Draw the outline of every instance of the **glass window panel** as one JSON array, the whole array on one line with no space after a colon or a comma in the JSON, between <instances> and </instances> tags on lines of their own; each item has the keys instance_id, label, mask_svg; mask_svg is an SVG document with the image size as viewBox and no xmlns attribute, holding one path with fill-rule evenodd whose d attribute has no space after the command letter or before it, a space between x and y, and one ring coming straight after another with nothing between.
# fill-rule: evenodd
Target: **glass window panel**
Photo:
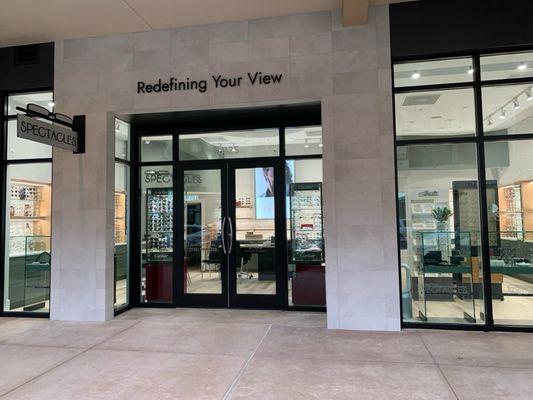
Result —
<instances>
[{"instance_id":1,"label":"glass window panel","mask_svg":"<svg viewBox=\"0 0 533 400\"><path fill-rule=\"evenodd\" d=\"M272 295L276 294L276 279L277 271L276 267L275 214L275 207L276 201L274 179L274 168L269 166L254 168L239 168L235 170L235 199L230 200L236 204L236 220L232 222L235 229L235 246L236 278L237 294L253 295L258 294Z\"/></svg>"},{"instance_id":2,"label":"glass window panel","mask_svg":"<svg viewBox=\"0 0 533 400\"><path fill-rule=\"evenodd\" d=\"M287 156L300 155L305 155L322 154L322 148L323 144L322 139L322 126L313 126L309 127L303 127L285 128L285 150Z\"/></svg>"},{"instance_id":3,"label":"glass window panel","mask_svg":"<svg viewBox=\"0 0 533 400\"><path fill-rule=\"evenodd\" d=\"M400 241L402 288L402 313L404 321L417 322L458 323L484 324L483 279L481 257L481 237L480 232L476 145L472 144L446 144L405 146L397 147L398 195L398 221Z\"/></svg>"},{"instance_id":4,"label":"glass window panel","mask_svg":"<svg viewBox=\"0 0 533 400\"><path fill-rule=\"evenodd\" d=\"M289 165L293 164L293 178L286 186L288 190L287 194L290 211L287 221L288 255L288 293L290 306L305 306L322 307L326 305L324 245L322 222L322 159L305 159L303 160L288 160Z\"/></svg>"},{"instance_id":5,"label":"glass window panel","mask_svg":"<svg viewBox=\"0 0 533 400\"><path fill-rule=\"evenodd\" d=\"M179 156L180 160L222 159L279 156L279 130L277 129L263 129L240 131L228 131L212 133L190 134L180 135L179 140Z\"/></svg>"},{"instance_id":6,"label":"glass window panel","mask_svg":"<svg viewBox=\"0 0 533 400\"><path fill-rule=\"evenodd\" d=\"M528 84L526 85L510 85L487 87L482 88L483 116L483 126L485 135L508 135L529 133L533 133L533 85Z\"/></svg>"},{"instance_id":7,"label":"glass window panel","mask_svg":"<svg viewBox=\"0 0 533 400\"><path fill-rule=\"evenodd\" d=\"M118 119L115 119L115 157L121 159L130 160L130 124Z\"/></svg>"},{"instance_id":8,"label":"glass window panel","mask_svg":"<svg viewBox=\"0 0 533 400\"><path fill-rule=\"evenodd\" d=\"M25 139L17 137L17 120L9 120L7 124L8 139L7 150L7 159L11 160L18 159L50 158L52 157L52 148L51 146L35 142Z\"/></svg>"},{"instance_id":9,"label":"glass window panel","mask_svg":"<svg viewBox=\"0 0 533 400\"><path fill-rule=\"evenodd\" d=\"M462 58L458 59L436 60L417 62L394 64L394 83L395 87L402 87L465 82L472 82L474 73L472 59L470 58Z\"/></svg>"},{"instance_id":10,"label":"glass window panel","mask_svg":"<svg viewBox=\"0 0 533 400\"><path fill-rule=\"evenodd\" d=\"M51 254L50 250L51 218L51 164L47 163L35 164L9 165L7 169L6 220L4 274L4 311L48 312L50 295L50 276Z\"/></svg>"},{"instance_id":11,"label":"glass window panel","mask_svg":"<svg viewBox=\"0 0 533 400\"><path fill-rule=\"evenodd\" d=\"M172 302L173 250L173 192L172 175L173 171L171 166L152 166L141 168L141 233L142 237L141 252L141 302Z\"/></svg>"},{"instance_id":12,"label":"glass window panel","mask_svg":"<svg viewBox=\"0 0 533 400\"><path fill-rule=\"evenodd\" d=\"M528 77L533 77L533 52L520 52L522 53L503 54L480 57L481 75L482 80L504 79L508 79Z\"/></svg>"},{"instance_id":13,"label":"glass window panel","mask_svg":"<svg viewBox=\"0 0 533 400\"><path fill-rule=\"evenodd\" d=\"M418 92L400 93L395 95L396 138L400 140L430 138L474 136L476 131L475 122L475 109L473 89L456 89L454 90L445 90Z\"/></svg>"},{"instance_id":14,"label":"glass window panel","mask_svg":"<svg viewBox=\"0 0 533 400\"><path fill-rule=\"evenodd\" d=\"M143 136L141 139L141 162L158 161L172 161L172 136L168 135L163 135L161 136Z\"/></svg>"},{"instance_id":15,"label":"glass window panel","mask_svg":"<svg viewBox=\"0 0 533 400\"><path fill-rule=\"evenodd\" d=\"M489 233L490 263L492 287L492 299L494 322L499 325L533 325L533 172L532 168L533 152L533 140L507 141L486 143L485 146Z\"/></svg>"},{"instance_id":16,"label":"glass window panel","mask_svg":"<svg viewBox=\"0 0 533 400\"><path fill-rule=\"evenodd\" d=\"M8 96L8 106L7 115L13 115L21 113L21 111L17 110L16 107L26 108L27 104L36 104L45 108L49 111L52 111L54 106L53 99L53 92L38 92L34 93L28 93L12 95Z\"/></svg>"},{"instance_id":17,"label":"glass window panel","mask_svg":"<svg viewBox=\"0 0 533 400\"><path fill-rule=\"evenodd\" d=\"M115 288L114 305L117 309L129 304L129 240L130 218L130 168L127 164L115 163L115 181L114 204L114 254Z\"/></svg>"},{"instance_id":18,"label":"glass window panel","mask_svg":"<svg viewBox=\"0 0 533 400\"><path fill-rule=\"evenodd\" d=\"M222 188L221 170L185 170L184 189L184 209L185 235L184 252L185 256L184 263L187 278L185 281L186 293L193 294L222 294L221 266L223 259L221 232L221 212Z\"/></svg>"}]
</instances>

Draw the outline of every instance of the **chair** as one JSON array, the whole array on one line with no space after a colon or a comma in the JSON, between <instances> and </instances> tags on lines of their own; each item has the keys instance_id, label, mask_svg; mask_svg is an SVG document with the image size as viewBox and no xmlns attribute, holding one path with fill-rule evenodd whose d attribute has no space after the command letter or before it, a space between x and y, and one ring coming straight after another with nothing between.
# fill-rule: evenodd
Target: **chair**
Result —
<instances>
[{"instance_id":1,"label":"chair","mask_svg":"<svg viewBox=\"0 0 533 400\"><path fill-rule=\"evenodd\" d=\"M212 241L210 245L208 255L206 259L202 259L201 264L200 273L201 271L201 277L202 281L204 272L209 272L210 277L213 270L216 272L220 272L220 266L221 262L220 257L220 250L217 241Z\"/></svg>"}]
</instances>

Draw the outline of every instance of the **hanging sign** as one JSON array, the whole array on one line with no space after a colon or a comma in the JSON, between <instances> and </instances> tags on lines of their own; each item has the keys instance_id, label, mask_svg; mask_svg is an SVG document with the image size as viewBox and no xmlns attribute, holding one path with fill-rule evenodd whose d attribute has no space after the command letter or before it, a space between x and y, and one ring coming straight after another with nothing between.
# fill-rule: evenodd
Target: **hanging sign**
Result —
<instances>
[{"instance_id":1,"label":"hanging sign","mask_svg":"<svg viewBox=\"0 0 533 400\"><path fill-rule=\"evenodd\" d=\"M36 118L21 114L18 114L17 119L17 137L52 146L57 147L74 152L78 150L78 133L60 125L50 123L36 119Z\"/></svg>"},{"instance_id":2,"label":"hanging sign","mask_svg":"<svg viewBox=\"0 0 533 400\"><path fill-rule=\"evenodd\" d=\"M33 104L29 104L27 109L16 107L27 114L17 114L17 137L60 148L71 151L75 153L85 153L85 116L76 116L72 118L56 113L50 113L42 107Z\"/></svg>"}]
</instances>

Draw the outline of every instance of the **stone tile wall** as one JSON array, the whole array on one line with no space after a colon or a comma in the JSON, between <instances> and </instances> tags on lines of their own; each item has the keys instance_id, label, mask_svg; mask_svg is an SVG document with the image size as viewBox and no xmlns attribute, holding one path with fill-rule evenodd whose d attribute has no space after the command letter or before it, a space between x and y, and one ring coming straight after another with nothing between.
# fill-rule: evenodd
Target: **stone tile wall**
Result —
<instances>
[{"instance_id":1,"label":"stone tile wall","mask_svg":"<svg viewBox=\"0 0 533 400\"><path fill-rule=\"evenodd\" d=\"M340 12L323 12L132 34L56 42L55 83L56 110L68 114L88 114L87 151L85 155L72 155L60 150L54 150L54 187L52 295L51 314L54 319L102 320L111 318L113 313L113 154L113 114L251 106L311 101L321 101L324 138L324 187L327 278L328 327L347 329L398 330L400 326L399 279L396 248L392 110L388 16L388 6L371 6L367 25L347 28L342 26ZM150 82L172 76L207 80L211 74L244 74L256 70L283 74L282 84L270 86L243 86L231 89L215 89L211 86L205 94L195 91L136 95L136 82L142 80Z\"/></svg>"}]
</instances>

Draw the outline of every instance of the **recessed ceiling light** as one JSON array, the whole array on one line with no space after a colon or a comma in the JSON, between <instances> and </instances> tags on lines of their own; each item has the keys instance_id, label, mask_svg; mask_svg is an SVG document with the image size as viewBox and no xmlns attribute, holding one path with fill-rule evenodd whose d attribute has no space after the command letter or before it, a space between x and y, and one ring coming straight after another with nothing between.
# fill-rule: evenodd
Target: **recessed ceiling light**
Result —
<instances>
[{"instance_id":1,"label":"recessed ceiling light","mask_svg":"<svg viewBox=\"0 0 533 400\"><path fill-rule=\"evenodd\" d=\"M149 145L150 143L149 139L148 141L147 139L145 142L146 145Z\"/></svg>"},{"instance_id":2,"label":"recessed ceiling light","mask_svg":"<svg viewBox=\"0 0 533 400\"><path fill-rule=\"evenodd\" d=\"M53 108L55 105L55 103L53 102L48 102L48 106Z\"/></svg>"},{"instance_id":3,"label":"recessed ceiling light","mask_svg":"<svg viewBox=\"0 0 533 400\"><path fill-rule=\"evenodd\" d=\"M472 75L474 72L474 68L472 67L470 67L467 71L468 74Z\"/></svg>"},{"instance_id":4,"label":"recessed ceiling light","mask_svg":"<svg viewBox=\"0 0 533 400\"><path fill-rule=\"evenodd\" d=\"M517 99L513 100L513 109L517 110L518 109L520 108L520 105Z\"/></svg>"},{"instance_id":5,"label":"recessed ceiling light","mask_svg":"<svg viewBox=\"0 0 533 400\"><path fill-rule=\"evenodd\" d=\"M502 108L499 118L501 119L505 119L506 117L506 111L503 109Z\"/></svg>"},{"instance_id":6,"label":"recessed ceiling light","mask_svg":"<svg viewBox=\"0 0 533 400\"><path fill-rule=\"evenodd\" d=\"M414 72L411 76L412 79L419 79L421 76L422 75L418 72Z\"/></svg>"},{"instance_id":7,"label":"recessed ceiling light","mask_svg":"<svg viewBox=\"0 0 533 400\"><path fill-rule=\"evenodd\" d=\"M323 143L319 143L318 146L319 147L323 147Z\"/></svg>"},{"instance_id":8,"label":"recessed ceiling light","mask_svg":"<svg viewBox=\"0 0 533 400\"><path fill-rule=\"evenodd\" d=\"M526 69L527 69L527 64L523 62L522 62L518 65L517 69L522 71Z\"/></svg>"}]
</instances>

